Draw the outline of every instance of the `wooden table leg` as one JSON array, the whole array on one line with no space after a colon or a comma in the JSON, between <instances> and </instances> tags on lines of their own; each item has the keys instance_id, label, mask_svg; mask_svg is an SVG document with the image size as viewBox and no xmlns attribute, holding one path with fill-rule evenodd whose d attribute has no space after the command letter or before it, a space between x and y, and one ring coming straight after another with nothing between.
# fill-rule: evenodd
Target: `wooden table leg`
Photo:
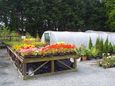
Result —
<instances>
[{"instance_id":1,"label":"wooden table leg","mask_svg":"<svg viewBox=\"0 0 115 86\"><path fill-rule=\"evenodd\" d=\"M54 73L55 72L54 61L55 60L51 61L51 72Z\"/></svg>"},{"instance_id":2,"label":"wooden table leg","mask_svg":"<svg viewBox=\"0 0 115 86\"><path fill-rule=\"evenodd\" d=\"M27 70L26 63L22 63L22 73L23 77L22 78L23 80L27 79L27 75L26 72Z\"/></svg>"},{"instance_id":3,"label":"wooden table leg","mask_svg":"<svg viewBox=\"0 0 115 86\"><path fill-rule=\"evenodd\" d=\"M74 58L73 68L76 69L77 63L76 64L76 59Z\"/></svg>"}]
</instances>

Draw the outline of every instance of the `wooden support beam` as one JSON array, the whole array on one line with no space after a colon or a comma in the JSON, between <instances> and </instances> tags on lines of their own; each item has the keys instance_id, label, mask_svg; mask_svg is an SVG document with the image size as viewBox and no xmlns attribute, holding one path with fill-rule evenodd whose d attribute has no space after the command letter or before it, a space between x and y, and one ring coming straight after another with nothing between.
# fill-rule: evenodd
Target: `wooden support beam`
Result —
<instances>
[{"instance_id":1,"label":"wooden support beam","mask_svg":"<svg viewBox=\"0 0 115 86\"><path fill-rule=\"evenodd\" d=\"M41 68L48 63L48 62L49 61L45 62L33 71L30 75L34 73Z\"/></svg>"},{"instance_id":2,"label":"wooden support beam","mask_svg":"<svg viewBox=\"0 0 115 86\"><path fill-rule=\"evenodd\" d=\"M64 62L57 60L58 62L71 69L73 69L73 68L64 63Z\"/></svg>"},{"instance_id":3,"label":"wooden support beam","mask_svg":"<svg viewBox=\"0 0 115 86\"><path fill-rule=\"evenodd\" d=\"M55 60L51 61L51 72L54 73L55 72L54 61Z\"/></svg>"}]
</instances>

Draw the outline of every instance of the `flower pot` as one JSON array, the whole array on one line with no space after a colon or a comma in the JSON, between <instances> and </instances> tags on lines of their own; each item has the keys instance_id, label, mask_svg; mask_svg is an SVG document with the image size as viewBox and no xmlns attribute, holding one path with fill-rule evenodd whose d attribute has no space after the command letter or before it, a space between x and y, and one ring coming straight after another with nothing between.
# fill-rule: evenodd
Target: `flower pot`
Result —
<instances>
[{"instance_id":1,"label":"flower pot","mask_svg":"<svg viewBox=\"0 0 115 86\"><path fill-rule=\"evenodd\" d=\"M88 56L87 59L89 60L93 60L96 59L92 56Z\"/></svg>"},{"instance_id":2,"label":"flower pot","mask_svg":"<svg viewBox=\"0 0 115 86\"><path fill-rule=\"evenodd\" d=\"M87 56L82 56L82 61L86 61L87 60Z\"/></svg>"},{"instance_id":3,"label":"flower pot","mask_svg":"<svg viewBox=\"0 0 115 86\"><path fill-rule=\"evenodd\" d=\"M77 59L77 62L80 62L81 61L81 57Z\"/></svg>"}]
</instances>

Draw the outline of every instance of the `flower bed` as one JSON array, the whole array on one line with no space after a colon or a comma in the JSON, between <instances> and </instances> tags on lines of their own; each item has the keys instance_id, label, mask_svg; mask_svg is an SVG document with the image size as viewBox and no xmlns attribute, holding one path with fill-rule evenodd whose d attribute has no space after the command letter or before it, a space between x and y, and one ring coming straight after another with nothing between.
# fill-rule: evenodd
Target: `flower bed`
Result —
<instances>
[{"instance_id":1,"label":"flower bed","mask_svg":"<svg viewBox=\"0 0 115 86\"><path fill-rule=\"evenodd\" d=\"M43 46L45 47L38 48L34 46L28 45L25 46L20 48L20 49L17 50L18 54L26 58L27 57L46 57L59 56L68 55L75 54L75 49L76 47L75 46L70 44L60 43L59 44L57 43L55 44L49 45Z\"/></svg>"},{"instance_id":2,"label":"flower bed","mask_svg":"<svg viewBox=\"0 0 115 86\"><path fill-rule=\"evenodd\" d=\"M62 56L67 55L76 54L75 49L76 47L75 46L71 44L61 43L57 43L49 45L45 45L47 44L42 42L38 42L33 38L29 38L31 39L24 39L20 41L10 42L5 43L10 46L10 48L20 56L24 57L24 58L43 57L47 57L58 56Z\"/></svg>"}]
</instances>

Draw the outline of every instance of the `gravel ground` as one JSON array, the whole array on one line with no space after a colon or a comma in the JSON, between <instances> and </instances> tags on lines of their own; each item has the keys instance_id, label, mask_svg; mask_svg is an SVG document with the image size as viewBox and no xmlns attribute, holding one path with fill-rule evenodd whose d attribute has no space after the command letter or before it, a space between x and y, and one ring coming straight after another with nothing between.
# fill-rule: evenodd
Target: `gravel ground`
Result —
<instances>
[{"instance_id":1,"label":"gravel ground","mask_svg":"<svg viewBox=\"0 0 115 86\"><path fill-rule=\"evenodd\" d=\"M50 86L115 86L115 68L104 69L97 66L95 62L97 61L90 61L82 62L78 63L77 68L78 66L78 70L77 72L73 72L63 73L57 75L45 76L36 78L36 79L22 80L17 76L19 76L18 73L12 64L8 57L6 50L2 50L4 49L0 50L0 86L47 86L45 85Z\"/></svg>"}]
</instances>

